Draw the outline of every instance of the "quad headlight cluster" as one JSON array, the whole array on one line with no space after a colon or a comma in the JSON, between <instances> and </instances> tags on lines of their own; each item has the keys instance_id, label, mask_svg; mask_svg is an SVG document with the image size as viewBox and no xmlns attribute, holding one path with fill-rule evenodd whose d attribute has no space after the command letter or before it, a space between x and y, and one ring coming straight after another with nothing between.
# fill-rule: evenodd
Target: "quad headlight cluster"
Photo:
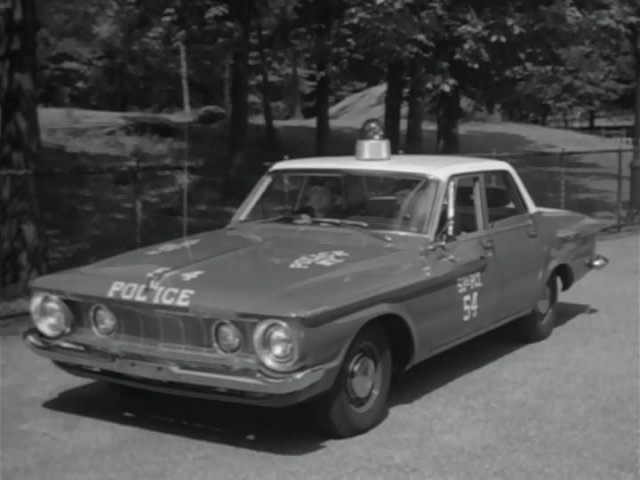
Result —
<instances>
[{"instance_id":1,"label":"quad headlight cluster","mask_svg":"<svg viewBox=\"0 0 640 480\"><path fill-rule=\"evenodd\" d=\"M30 301L30 311L32 319L37 329L45 336L51 338L58 338L71 332L74 325L74 318L72 313L68 306L59 296L53 294L37 292L33 294ZM108 336L114 333L117 328L117 318L105 305L94 305L89 312L89 318L92 329L98 336Z\"/></svg>"},{"instance_id":2,"label":"quad headlight cluster","mask_svg":"<svg viewBox=\"0 0 640 480\"><path fill-rule=\"evenodd\" d=\"M73 316L67 305L58 296L44 293L36 293L31 297L30 306L30 311L32 319L37 329L44 335L50 338L57 338L69 332L72 328Z\"/></svg>"},{"instance_id":3,"label":"quad headlight cluster","mask_svg":"<svg viewBox=\"0 0 640 480\"><path fill-rule=\"evenodd\" d=\"M292 368L295 364L298 358L299 350L297 339L295 333L285 321L275 320L265 320L258 324L254 332L253 338L254 346L256 353L260 359L267 367L277 371L286 371Z\"/></svg>"},{"instance_id":4,"label":"quad headlight cluster","mask_svg":"<svg viewBox=\"0 0 640 480\"><path fill-rule=\"evenodd\" d=\"M108 336L114 333L117 327L117 318L105 305L94 305L90 311L89 318L94 332L100 336Z\"/></svg>"},{"instance_id":5,"label":"quad headlight cluster","mask_svg":"<svg viewBox=\"0 0 640 480\"><path fill-rule=\"evenodd\" d=\"M254 331L252 340L255 353L265 366L275 371L288 371L294 367L299 355L299 348L296 333L285 321L270 319L259 322ZM232 354L240 351L245 340L239 328L227 321L220 321L213 325L211 331L212 340L216 348L221 352L227 354Z\"/></svg>"}]
</instances>

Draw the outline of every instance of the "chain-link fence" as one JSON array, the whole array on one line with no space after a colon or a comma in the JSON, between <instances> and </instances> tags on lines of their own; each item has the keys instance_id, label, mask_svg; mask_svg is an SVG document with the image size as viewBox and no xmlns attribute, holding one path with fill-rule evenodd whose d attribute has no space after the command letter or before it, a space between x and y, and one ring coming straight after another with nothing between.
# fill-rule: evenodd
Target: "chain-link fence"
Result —
<instances>
[{"instance_id":1,"label":"chain-link fence","mask_svg":"<svg viewBox=\"0 0 640 480\"><path fill-rule=\"evenodd\" d=\"M614 226L620 228L626 224L634 221L629 210L631 162L634 157L634 149L621 148L614 150L542 152L498 153L490 155L479 155L508 161L519 173L536 203L541 206L567 209L610 220Z\"/></svg>"},{"instance_id":2,"label":"chain-link fence","mask_svg":"<svg viewBox=\"0 0 640 480\"><path fill-rule=\"evenodd\" d=\"M74 267L138 247L224 226L231 216L235 205L224 206L219 199L223 180L220 170L192 163L186 169L183 165L157 163L150 159L133 159L125 164L120 156L115 163L103 158L99 168L95 162L81 162L81 167L40 170L36 173L3 171L0 175L14 177L27 175L35 184L42 213L40 221L47 248L50 271ZM609 220L615 229L632 221L628 214L630 182L630 163L633 158L633 149L573 152L542 152L481 154L476 156L499 158L510 162L521 175L535 202L541 206L569 209ZM79 165L67 159L66 165Z\"/></svg>"}]
</instances>

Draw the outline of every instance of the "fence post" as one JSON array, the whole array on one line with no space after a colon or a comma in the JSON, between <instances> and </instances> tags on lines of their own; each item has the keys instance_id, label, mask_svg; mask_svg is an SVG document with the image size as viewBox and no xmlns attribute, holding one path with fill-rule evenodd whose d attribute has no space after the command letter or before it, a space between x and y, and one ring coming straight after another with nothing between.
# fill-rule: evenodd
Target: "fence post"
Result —
<instances>
[{"instance_id":1,"label":"fence post","mask_svg":"<svg viewBox=\"0 0 640 480\"><path fill-rule=\"evenodd\" d=\"M633 158L630 163L630 191L628 217L631 220L635 222L640 214L640 141L635 141L632 151Z\"/></svg>"},{"instance_id":2,"label":"fence post","mask_svg":"<svg viewBox=\"0 0 640 480\"><path fill-rule=\"evenodd\" d=\"M560 168L560 208L563 209L565 208L565 152L563 148L560 153L560 162L559 160Z\"/></svg>"},{"instance_id":3,"label":"fence post","mask_svg":"<svg viewBox=\"0 0 640 480\"><path fill-rule=\"evenodd\" d=\"M141 209L142 207L140 198L139 185L139 178L140 156L137 151L134 153L135 159L133 176L134 198L135 220L135 247L139 248L141 244Z\"/></svg>"},{"instance_id":4,"label":"fence post","mask_svg":"<svg viewBox=\"0 0 640 480\"><path fill-rule=\"evenodd\" d=\"M618 152L617 161L617 198L616 202L617 222L617 231L620 232L622 225L622 174L622 162L623 158L622 152L622 148L619 148Z\"/></svg>"}]
</instances>

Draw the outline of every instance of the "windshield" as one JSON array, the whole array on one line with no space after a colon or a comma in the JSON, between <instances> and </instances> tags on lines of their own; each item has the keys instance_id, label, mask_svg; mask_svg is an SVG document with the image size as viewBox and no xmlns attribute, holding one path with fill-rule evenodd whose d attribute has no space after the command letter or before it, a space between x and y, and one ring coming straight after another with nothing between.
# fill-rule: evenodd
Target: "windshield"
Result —
<instances>
[{"instance_id":1,"label":"windshield","mask_svg":"<svg viewBox=\"0 0 640 480\"><path fill-rule=\"evenodd\" d=\"M255 198L249 198L240 212L239 221L263 221L286 222L305 217L311 221L315 219L331 219L333 224L356 224L367 229L417 233L422 233L432 207L435 191L436 181L420 175L390 172L326 171L276 171L266 174L252 194Z\"/></svg>"}]
</instances>

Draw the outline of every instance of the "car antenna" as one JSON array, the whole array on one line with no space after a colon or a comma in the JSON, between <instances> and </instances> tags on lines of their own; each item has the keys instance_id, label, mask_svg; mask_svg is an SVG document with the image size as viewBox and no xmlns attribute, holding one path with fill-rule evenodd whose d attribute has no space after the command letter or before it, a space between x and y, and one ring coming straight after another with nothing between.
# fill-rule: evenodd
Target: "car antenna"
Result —
<instances>
[{"instance_id":1,"label":"car antenna","mask_svg":"<svg viewBox=\"0 0 640 480\"><path fill-rule=\"evenodd\" d=\"M183 125L183 139L184 143L183 156L182 198L182 229L183 243L186 247L190 262L194 261L193 260L190 244L187 240L188 232L188 224L187 220L188 212L189 174L188 166L189 150L189 146L188 131L191 118L191 114L189 102L185 98L184 107L184 111L186 118Z\"/></svg>"}]
</instances>

